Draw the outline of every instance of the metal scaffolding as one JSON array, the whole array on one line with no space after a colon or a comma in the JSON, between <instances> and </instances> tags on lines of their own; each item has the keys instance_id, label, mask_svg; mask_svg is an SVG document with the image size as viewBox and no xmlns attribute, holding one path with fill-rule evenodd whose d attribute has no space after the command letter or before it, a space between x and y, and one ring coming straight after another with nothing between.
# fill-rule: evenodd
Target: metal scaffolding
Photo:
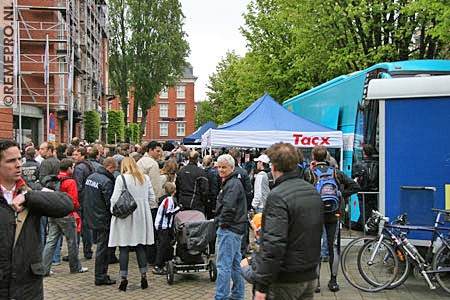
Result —
<instances>
[{"instance_id":1,"label":"metal scaffolding","mask_svg":"<svg viewBox=\"0 0 450 300\"><path fill-rule=\"evenodd\" d=\"M14 21L16 36L14 43L14 48L17 54L15 57L16 93L19 106L24 105L37 106L47 111L46 125L47 131L49 126L48 115L49 111L54 112L59 119L68 121L67 128L69 140L73 135L74 122L81 121L80 115L83 110L94 110L102 112L102 104L105 94L106 74L104 70L105 61L104 52L107 53L107 40L106 19L107 8L105 0L14 0ZM45 82L46 73L48 78Z\"/></svg>"}]
</instances>

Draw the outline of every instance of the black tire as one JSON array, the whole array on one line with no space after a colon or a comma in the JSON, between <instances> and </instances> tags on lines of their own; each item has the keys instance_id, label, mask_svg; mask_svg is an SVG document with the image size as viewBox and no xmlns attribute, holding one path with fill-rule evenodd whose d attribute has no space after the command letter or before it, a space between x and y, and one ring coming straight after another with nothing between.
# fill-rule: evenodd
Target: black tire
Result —
<instances>
[{"instance_id":1,"label":"black tire","mask_svg":"<svg viewBox=\"0 0 450 300\"><path fill-rule=\"evenodd\" d=\"M173 261L168 261L167 266L167 272L166 276L167 282L169 285L172 285L174 281L174 266Z\"/></svg>"},{"instance_id":2,"label":"black tire","mask_svg":"<svg viewBox=\"0 0 450 300\"><path fill-rule=\"evenodd\" d=\"M378 240L373 240L366 243L361 249L358 255L358 269L363 278L373 286L384 286L384 288L394 288L402 284L407 278L409 271L409 262L406 257L400 253L403 260L401 265L399 261L399 256L392 246L385 241L382 242L372 262L370 262ZM392 282L389 284L386 282Z\"/></svg>"},{"instance_id":3,"label":"black tire","mask_svg":"<svg viewBox=\"0 0 450 300\"><path fill-rule=\"evenodd\" d=\"M399 262L397 276L395 279L387 289L392 289L397 287L403 284L408 278L411 272L412 266L412 264L408 256L401 250L397 249L396 251L397 253L397 257ZM398 252L401 251L400 253Z\"/></svg>"},{"instance_id":4,"label":"black tire","mask_svg":"<svg viewBox=\"0 0 450 300\"><path fill-rule=\"evenodd\" d=\"M434 256L432 264L434 270L438 271L439 270L443 268L450 268L450 251L444 244L442 247L438 249L438 250ZM446 271L448 272L439 273L435 273L435 277L441 287L448 293L450 293L450 272Z\"/></svg>"},{"instance_id":5,"label":"black tire","mask_svg":"<svg viewBox=\"0 0 450 300\"><path fill-rule=\"evenodd\" d=\"M213 282L215 282L217 278L217 269L215 260L210 260L208 264L210 280Z\"/></svg>"},{"instance_id":6,"label":"black tire","mask_svg":"<svg viewBox=\"0 0 450 300\"><path fill-rule=\"evenodd\" d=\"M387 243L383 241L383 248L386 248L395 258L393 259L394 267L392 276L389 276L382 285L376 286L369 283L362 275L360 271L360 264L359 260L365 258L360 256L360 252L366 244L371 242L376 241L376 237L361 237L350 242L344 249L341 255L341 266L343 274L346 279L353 287L366 292L377 292L382 290L391 284L395 280L398 264L398 260L392 247Z\"/></svg>"}]
</instances>

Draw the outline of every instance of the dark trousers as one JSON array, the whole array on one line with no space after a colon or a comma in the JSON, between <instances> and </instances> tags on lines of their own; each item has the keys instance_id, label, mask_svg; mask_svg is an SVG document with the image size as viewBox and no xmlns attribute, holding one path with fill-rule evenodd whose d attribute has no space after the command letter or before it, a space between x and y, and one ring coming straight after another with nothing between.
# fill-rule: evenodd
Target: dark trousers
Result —
<instances>
[{"instance_id":1,"label":"dark trousers","mask_svg":"<svg viewBox=\"0 0 450 300\"><path fill-rule=\"evenodd\" d=\"M144 247L146 248L145 250L147 259L149 264L154 265L156 264L157 250L156 244L152 244L154 245L148 245ZM156 217L158 209L159 208L151 208L152 220L154 221ZM158 230L154 227L155 241L157 241L158 237ZM154 222L153 225L154 226Z\"/></svg>"},{"instance_id":2,"label":"dark trousers","mask_svg":"<svg viewBox=\"0 0 450 300\"><path fill-rule=\"evenodd\" d=\"M339 222L338 221L331 223L325 223L324 225L327 237L327 241L329 257L329 260L331 276L337 276L338 269L339 265L340 243L340 235Z\"/></svg>"},{"instance_id":3,"label":"dark trousers","mask_svg":"<svg viewBox=\"0 0 450 300\"><path fill-rule=\"evenodd\" d=\"M95 230L97 238L97 246L95 254L95 281L102 281L107 280L108 264L110 253L110 248L108 248L109 234L109 230L105 229L106 230Z\"/></svg>"},{"instance_id":4,"label":"dark trousers","mask_svg":"<svg viewBox=\"0 0 450 300\"><path fill-rule=\"evenodd\" d=\"M157 249L156 255L155 266L162 267L163 267L166 262L173 258L173 248L171 244L172 239L171 237L171 233L172 229L160 229L162 230L158 230Z\"/></svg>"},{"instance_id":5,"label":"dark trousers","mask_svg":"<svg viewBox=\"0 0 450 300\"><path fill-rule=\"evenodd\" d=\"M311 300L314 298L314 293L315 281L313 280L305 282L297 283L275 283L270 286L270 289L266 299L269 300L273 299L282 300L298 299Z\"/></svg>"},{"instance_id":6,"label":"dark trousers","mask_svg":"<svg viewBox=\"0 0 450 300\"><path fill-rule=\"evenodd\" d=\"M78 212L82 221L81 233L81 237L83 242L83 252L85 257L87 258L92 257L93 252L92 249L92 241L93 239L92 234L92 230L88 228L85 224L87 224L83 214L83 210L81 206Z\"/></svg>"}]
</instances>

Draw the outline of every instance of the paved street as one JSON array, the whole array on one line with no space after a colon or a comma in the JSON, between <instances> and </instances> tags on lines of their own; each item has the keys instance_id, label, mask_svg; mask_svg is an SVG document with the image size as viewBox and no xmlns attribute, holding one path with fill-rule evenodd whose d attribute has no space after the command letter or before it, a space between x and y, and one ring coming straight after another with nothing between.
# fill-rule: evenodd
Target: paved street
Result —
<instances>
[{"instance_id":1,"label":"paved street","mask_svg":"<svg viewBox=\"0 0 450 300\"><path fill-rule=\"evenodd\" d=\"M86 300L91 299L99 300L104 299L193 299L197 300L208 299L213 299L215 287L214 283L210 281L208 272L183 275L175 275L175 282L171 286L167 284L165 276L156 276L149 272L149 288L145 290L140 290L140 276L136 261L135 252L130 252L129 281L128 289L125 293L118 290L118 284L111 286L94 286L94 260L81 259L83 266L89 267L89 272L81 274L70 274L68 263L63 261L61 265L52 267L53 275L44 279L45 299L49 300L74 299ZM338 277L341 289L338 293L331 293L326 287L329 276L328 267L323 267L321 273L322 292L315 295L315 299L329 300L334 299L356 300L365 299L413 300L436 299L450 299L450 295L441 290L430 291L423 280L417 280L413 276L402 286L394 290L388 290L377 293L367 293L361 292L349 285L340 273ZM119 264L112 264L110 268L110 274L114 279L118 279ZM251 299L251 286L246 284L246 299Z\"/></svg>"}]
</instances>

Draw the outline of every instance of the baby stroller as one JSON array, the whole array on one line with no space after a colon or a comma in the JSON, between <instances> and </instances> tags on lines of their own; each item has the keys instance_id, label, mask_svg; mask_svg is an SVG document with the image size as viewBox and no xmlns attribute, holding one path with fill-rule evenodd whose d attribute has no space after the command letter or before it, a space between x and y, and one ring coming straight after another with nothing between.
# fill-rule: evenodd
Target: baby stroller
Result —
<instances>
[{"instance_id":1,"label":"baby stroller","mask_svg":"<svg viewBox=\"0 0 450 300\"><path fill-rule=\"evenodd\" d=\"M215 281L217 277L217 271L215 259L210 257L209 242L215 240L215 226L213 220L206 220L205 216L202 212L194 210L187 210L176 213L174 220L174 226L176 246L176 254L174 258L167 262L167 283L172 284L174 280L174 274L180 273L201 272L209 271L210 280Z\"/></svg>"}]
</instances>

